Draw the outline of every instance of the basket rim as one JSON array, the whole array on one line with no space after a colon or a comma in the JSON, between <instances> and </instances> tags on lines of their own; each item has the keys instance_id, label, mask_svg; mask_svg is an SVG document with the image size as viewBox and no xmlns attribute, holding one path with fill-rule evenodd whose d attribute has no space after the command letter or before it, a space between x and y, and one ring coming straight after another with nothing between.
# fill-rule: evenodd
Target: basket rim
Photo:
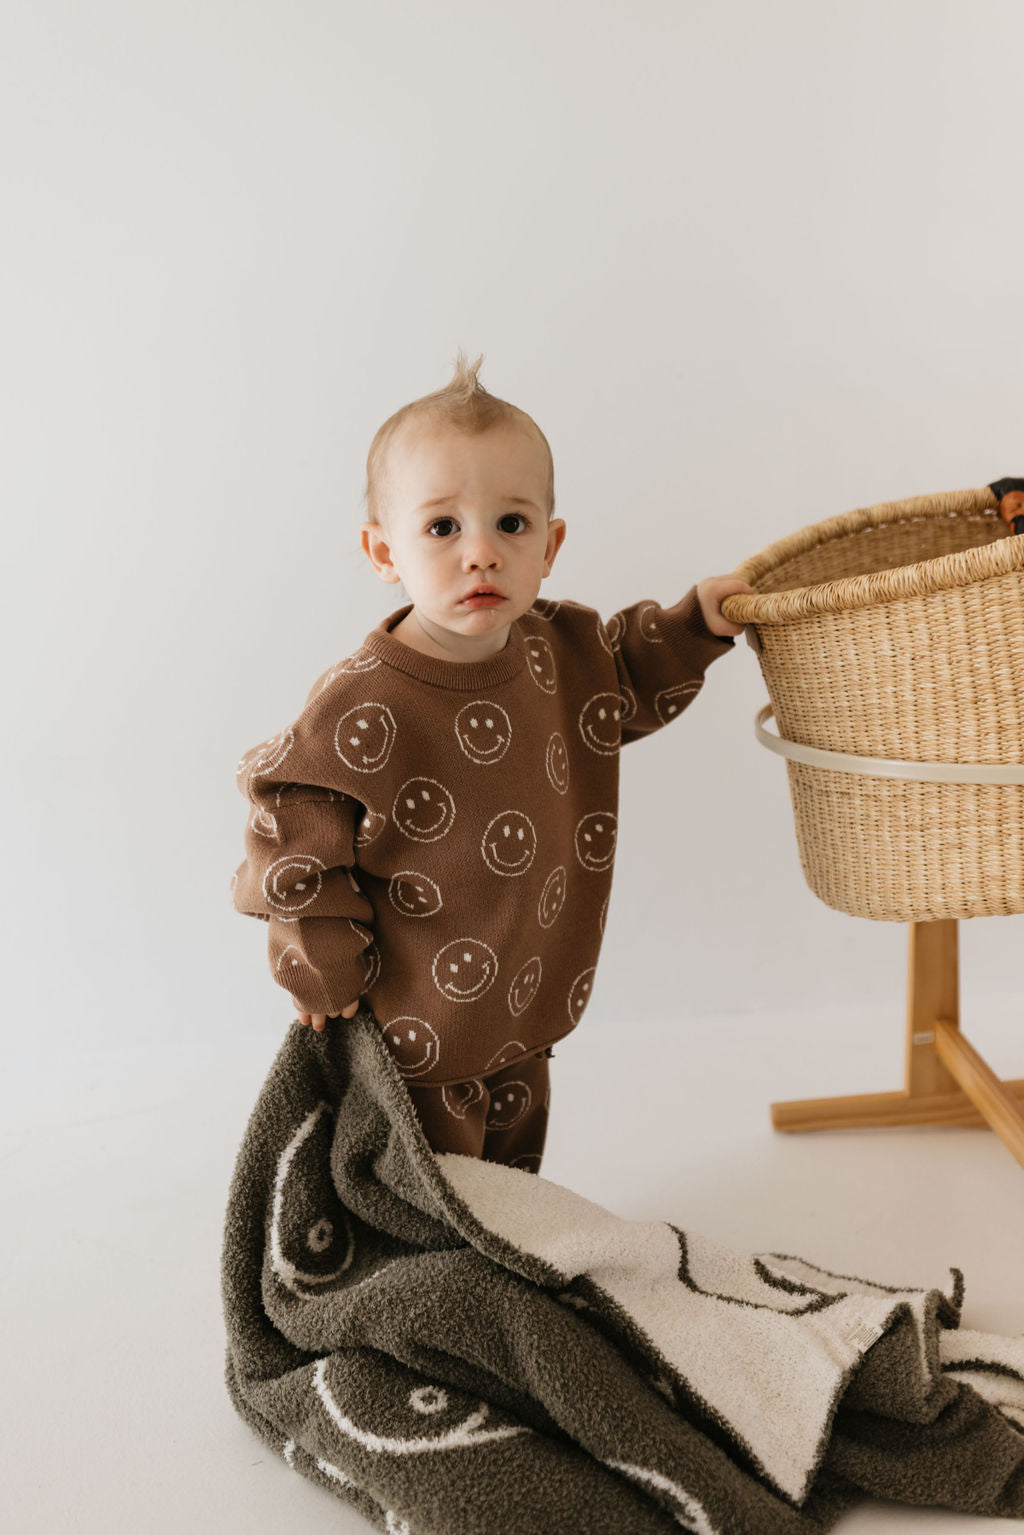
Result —
<instances>
[{"instance_id":1,"label":"basket rim","mask_svg":"<svg viewBox=\"0 0 1024 1535\"><path fill-rule=\"evenodd\" d=\"M737 567L733 574L752 585L771 570L821 544L875 527L925 518L982 514L1005 527L1005 534L986 544L891 569L771 593L729 596L722 603L722 614L731 622L745 624L779 624L820 615L852 610L959 587L1024 568L1024 536L1015 536L998 517L998 503L989 485L980 488L908 498L856 509L806 526L770 544Z\"/></svg>"}]
</instances>

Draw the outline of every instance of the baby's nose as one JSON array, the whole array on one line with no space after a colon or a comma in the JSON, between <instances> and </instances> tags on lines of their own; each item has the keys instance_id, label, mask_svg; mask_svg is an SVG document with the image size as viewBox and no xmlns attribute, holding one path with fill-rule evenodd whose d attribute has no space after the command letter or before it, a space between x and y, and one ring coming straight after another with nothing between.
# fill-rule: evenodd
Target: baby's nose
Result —
<instances>
[{"instance_id":1,"label":"baby's nose","mask_svg":"<svg viewBox=\"0 0 1024 1535\"><path fill-rule=\"evenodd\" d=\"M466 568L495 568L500 567L500 555L495 547L486 541L482 540L474 544L466 546L464 557Z\"/></svg>"}]
</instances>

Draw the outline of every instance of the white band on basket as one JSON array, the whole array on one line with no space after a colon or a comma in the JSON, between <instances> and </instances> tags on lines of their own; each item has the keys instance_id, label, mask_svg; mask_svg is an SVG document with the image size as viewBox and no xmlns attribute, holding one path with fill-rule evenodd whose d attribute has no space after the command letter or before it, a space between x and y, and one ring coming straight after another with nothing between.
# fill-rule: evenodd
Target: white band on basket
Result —
<instances>
[{"instance_id":1,"label":"white band on basket","mask_svg":"<svg viewBox=\"0 0 1024 1535\"><path fill-rule=\"evenodd\" d=\"M774 715L773 705L769 704L760 709L755 718L755 731L760 742L770 750L790 760L817 767L874 777L931 782L1024 785L1024 764L967 764L932 762L913 762L866 757L810 747L777 736L764 728L764 722Z\"/></svg>"}]
</instances>

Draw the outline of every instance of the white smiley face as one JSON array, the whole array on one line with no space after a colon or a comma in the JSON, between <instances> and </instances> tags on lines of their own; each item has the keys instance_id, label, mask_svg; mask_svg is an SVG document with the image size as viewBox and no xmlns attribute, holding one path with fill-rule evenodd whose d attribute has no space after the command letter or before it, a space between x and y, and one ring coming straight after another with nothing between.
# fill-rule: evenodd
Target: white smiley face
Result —
<instances>
[{"instance_id":1,"label":"white smiley face","mask_svg":"<svg viewBox=\"0 0 1024 1535\"><path fill-rule=\"evenodd\" d=\"M569 786L569 772L568 753L565 741L560 732L556 730L552 733L547 745L545 763L547 774L552 785L561 794L565 794Z\"/></svg>"},{"instance_id":2,"label":"white smiley face","mask_svg":"<svg viewBox=\"0 0 1024 1535\"><path fill-rule=\"evenodd\" d=\"M645 604L638 612L638 625L641 636L646 640L652 643L662 643L662 637L657 620L658 606L655 602Z\"/></svg>"},{"instance_id":3,"label":"white smiley face","mask_svg":"<svg viewBox=\"0 0 1024 1535\"><path fill-rule=\"evenodd\" d=\"M595 967L590 967L581 973L576 979L571 987L567 1002L569 1015L574 1025L579 1022L590 998L593 979L596 972Z\"/></svg>"},{"instance_id":4,"label":"white smiley face","mask_svg":"<svg viewBox=\"0 0 1024 1535\"><path fill-rule=\"evenodd\" d=\"M334 1282L351 1264L355 1250L351 1225L333 1183L330 1172L330 1150L334 1130L331 1111L326 1102L321 1102L305 1119L279 1157L276 1172L269 1241L271 1266L279 1282L294 1294L308 1300L317 1293L316 1287Z\"/></svg>"},{"instance_id":5,"label":"white smiley face","mask_svg":"<svg viewBox=\"0 0 1024 1535\"><path fill-rule=\"evenodd\" d=\"M578 859L583 867L590 871L600 871L610 866L614 859L617 833L617 818L613 813L597 811L584 816L577 825L575 833L575 845Z\"/></svg>"},{"instance_id":6,"label":"white smiley face","mask_svg":"<svg viewBox=\"0 0 1024 1535\"><path fill-rule=\"evenodd\" d=\"M394 874L389 883L388 892L391 903L401 914L413 917L429 917L441 909L443 902L438 885L427 876L416 871L406 870Z\"/></svg>"},{"instance_id":7,"label":"white smiley face","mask_svg":"<svg viewBox=\"0 0 1024 1535\"><path fill-rule=\"evenodd\" d=\"M491 1075L502 1065L523 1055L525 1051L525 1046L520 1040L510 1040L489 1060L485 1069L484 1075Z\"/></svg>"},{"instance_id":8,"label":"white smiley face","mask_svg":"<svg viewBox=\"0 0 1024 1535\"><path fill-rule=\"evenodd\" d=\"M567 872L564 866L558 866L551 872L545 883L538 906L538 921L543 928L550 928L558 916L564 904L567 890Z\"/></svg>"},{"instance_id":9,"label":"white smiley face","mask_svg":"<svg viewBox=\"0 0 1024 1535\"><path fill-rule=\"evenodd\" d=\"M276 911L288 914L287 920L310 905L319 895L322 883L322 872L327 866L312 854L288 854L274 861L265 872L263 883L263 893L267 902Z\"/></svg>"},{"instance_id":10,"label":"white smiley face","mask_svg":"<svg viewBox=\"0 0 1024 1535\"><path fill-rule=\"evenodd\" d=\"M371 943L362 952L365 969L365 976L363 986L363 991L369 991L379 977L381 965L380 953L375 943Z\"/></svg>"},{"instance_id":11,"label":"white smiley face","mask_svg":"<svg viewBox=\"0 0 1024 1535\"><path fill-rule=\"evenodd\" d=\"M511 1013L515 1016L520 1016L536 997L541 982L542 968L540 956L534 956L519 969L511 984L508 993L508 1003Z\"/></svg>"},{"instance_id":12,"label":"white smiley face","mask_svg":"<svg viewBox=\"0 0 1024 1535\"><path fill-rule=\"evenodd\" d=\"M667 724L686 706L686 702L701 690L702 682L691 682L678 685L661 691L655 696L654 703L655 711L662 724Z\"/></svg>"},{"instance_id":13,"label":"white smiley face","mask_svg":"<svg viewBox=\"0 0 1024 1535\"><path fill-rule=\"evenodd\" d=\"M321 684L321 693L332 684L338 676L344 673L352 673L368 671L381 664L378 658L371 653L360 650L342 659L326 674Z\"/></svg>"},{"instance_id":14,"label":"white smiley face","mask_svg":"<svg viewBox=\"0 0 1024 1535\"><path fill-rule=\"evenodd\" d=\"M393 715L386 706L372 702L366 702L342 714L335 729L335 748L341 760L357 772L376 772L385 765L393 747L397 729Z\"/></svg>"},{"instance_id":15,"label":"white smiley face","mask_svg":"<svg viewBox=\"0 0 1024 1535\"><path fill-rule=\"evenodd\" d=\"M462 750L475 763L486 765L500 760L508 749L512 732L509 716L503 708L491 702L476 700L460 709L455 721L456 737Z\"/></svg>"},{"instance_id":16,"label":"white smiley face","mask_svg":"<svg viewBox=\"0 0 1024 1535\"><path fill-rule=\"evenodd\" d=\"M551 694L557 690L557 678L553 651L548 641L540 636L529 635L525 637L527 666L531 677L538 687L545 692Z\"/></svg>"},{"instance_id":17,"label":"white smiley face","mask_svg":"<svg viewBox=\"0 0 1024 1535\"><path fill-rule=\"evenodd\" d=\"M624 616L620 613L615 613L609 619L605 627L607 633L609 649L613 652L619 651L625 627Z\"/></svg>"},{"instance_id":18,"label":"white smiley face","mask_svg":"<svg viewBox=\"0 0 1024 1535\"><path fill-rule=\"evenodd\" d=\"M369 670L381 664L379 658L369 651L359 649L338 663L335 669L335 673L355 673Z\"/></svg>"},{"instance_id":19,"label":"white smiley face","mask_svg":"<svg viewBox=\"0 0 1024 1535\"><path fill-rule=\"evenodd\" d=\"M375 812L367 808L358 825L354 838L354 846L359 847L365 847L375 839L383 829L386 824L386 814Z\"/></svg>"},{"instance_id":20,"label":"white smiley face","mask_svg":"<svg viewBox=\"0 0 1024 1535\"><path fill-rule=\"evenodd\" d=\"M482 1081L474 1079L466 1082L447 1085L442 1088L442 1101L447 1112L457 1120L463 1120L469 1110L483 1099L484 1090Z\"/></svg>"},{"instance_id":21,"label":"white smiley face","mask_svg":"<svg viewBox=\"0 0 1024 1535\"><path fill-rule=\"evenodd\" d=\"M288 990L301 989L308 963L300 949L294 945L287 945L278 956L274 968L278 981Z\"/></svg>"},{"instance_id":22,"label":"white smiley face","mask_svg":"<svg viewBox=\"0 0 1024 1535\"><path fill-rule=\"evenodd\" d=\"M379 1362L358 1358L360 1351L354 1349L352 1361L346 1358L340 1384L336 1389L328 1379L331 1357L319 1358L312 1369L311 1384L338 1433L380 1456L420 1456L509 1438L531 1432L527 1427L510 1421L504 1413L449 1386L445 1389L428 1382L398 1400L381 1391ZM388 1509L385 1516L389 1535L409 1535L409 1525ZM354 1402L362 1402L370 1420L357 1423L348 1416Z\"/></svg>"},{"instance_id":23,"label":"white smiley face","mask_svg":"<svg viewBox=\"0 0 1024 1535\"><path fill-rule=\"evenodd\" d=\"M526 1084L520 1081L510 1081L502 1084L492 1094L488 1113L485 1123L487 1130L508 1130L520 1121L529 1109L531 1102L531 1093Z\"/></svg>"},{"instance_id":24,"label":"white smiley face","mask_svg":"<svg viewBox=\"0 0 1024 1535\"><path fill-rule=\"evenodd\" d=\"M278 837L278 824L276 816L269 810L257 807L248 821L249 829L254 833L275 841Z\"/></svg>"},{"instance_id":25,"label":"white smiley face","mask_svg":"<svg viewBox=\"0 0 1024 1535\"><path fill-rule=\"evenodd\" d=\"M393 819L400 830L412 839L425 842L437 840L447 834L455 817L455 803L449 791L437 781L426 777L416 777L408 780L397 793L392 811Z\"/></svg>"},{"instance_id":26,"label":"white smiley face","mask_svg":"<svg viewBox=\"0 0 1024 1535\"><path fill-rule=\"evenodd\" d=\"M291 749L294 741L293 732L289 727L243 755L236 768L236 777L252 779L258 776L267 776L278 768Z\"/></svg>"},{"instance_id":27,"label":"white smiley face","mask_svg":"<svg viewBox=\"0 0 1024 1535\"><path fill-rule=\"evenodd\" d=\"M437 1063L439 1056L439 1043L437 1033L424 1020L410 1016L402 1016L391 1020L383 1026L382 1031L389 1049L403 1077L413 1077L423 1074Z\"/></svg>"},{"instance_id":28,"label":"white smiley face","mask_svg":"<svg viewBox=\"0 0 1024 1535\"><path fill-rule=\"evenodd\" d=\"M515 810L507 810L492 819L485 831L481 845L482 856L492 872L506 876L516 876L525 873L532 864L536 852L537 840L533 824L525 813Z\"/></svg>"},{"instance_id":29,"label":"white smiley face","mask_svg":"<svg viewBox=\"0 0 1024 1535\"><path fill-rule=\"evenodd\" d=\"M621 723L625 724L633 718L637 711L638 706L636 696L630 688L623 684L620 688L620 701Z\"/></svg>"},{"instance_id":30,"label":"white smiley face","mask_svg":"<svg viewBox=\"0 0 1024 1535\"><path fill-rule=\"evenodd\" d=\"M607 755L614 755L620 748L621 730L620 723L621 701L618 693L603 692L597 694L586 703L578 718L579 729L585 744L596 752Z\"/></svg>"},{"instance_id":31,"label":"white smiley face","mask_svg":"<svg viewBox=\"0 0 1024 1535\"><path fill-rule=\"evenodd\" d=\"M433 979L440 992L450 1001L467 1002L476 1000L488 990L495 980L499 968L496 953L483 941L473 938L460 938L444 946L435 956L432 968Z\"/></svg>"}]
</instances>

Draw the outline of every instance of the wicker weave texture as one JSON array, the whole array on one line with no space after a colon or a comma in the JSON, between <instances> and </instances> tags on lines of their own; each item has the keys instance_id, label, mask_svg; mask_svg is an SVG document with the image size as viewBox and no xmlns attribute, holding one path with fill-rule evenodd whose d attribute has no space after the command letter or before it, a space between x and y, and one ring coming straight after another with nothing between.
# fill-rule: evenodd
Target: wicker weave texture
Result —
<instances>
[{"instance_id":1,"label":"wicker weave texture","mask_svg":"<svg viewBox=\"0 0 1024 1535\"><path fill-rule=\"evenodd\" d=\"M827 750L921 762L1024 763L1024 538L1009 534L988 487L864 509L806 528L764 550L736 571L759 595L728 599L726 616L755 628L761 665L781 737ZM789 762L788 772L802 866L811 888L828 906L878 920L914 921L1024 912L1024 787L944 784L883 779Z\"/></svg>"}]
</instances>

